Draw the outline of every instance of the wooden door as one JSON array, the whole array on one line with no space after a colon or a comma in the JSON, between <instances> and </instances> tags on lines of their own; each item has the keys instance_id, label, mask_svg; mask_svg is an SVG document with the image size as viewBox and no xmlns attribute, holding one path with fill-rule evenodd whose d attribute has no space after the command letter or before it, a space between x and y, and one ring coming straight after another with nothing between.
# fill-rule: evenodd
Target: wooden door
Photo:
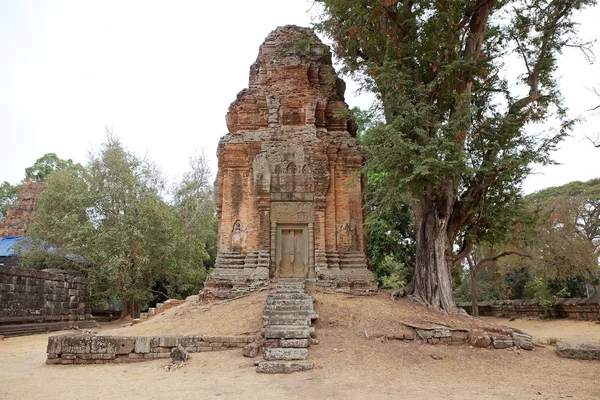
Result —
<instances>
[{"instance_id":1,"label":"wooden door","mask_svg":"<svg viewBox=\"0 0 600 400\"><path fill-rule=\"evenodd\" d=\"M306 230L301 228L297 229L291 228L289 229L281 229L280 238L279 270L279 276L284 277L306 277L308 274L308 253L306 236Z\"/></svg>"}]
</instances>

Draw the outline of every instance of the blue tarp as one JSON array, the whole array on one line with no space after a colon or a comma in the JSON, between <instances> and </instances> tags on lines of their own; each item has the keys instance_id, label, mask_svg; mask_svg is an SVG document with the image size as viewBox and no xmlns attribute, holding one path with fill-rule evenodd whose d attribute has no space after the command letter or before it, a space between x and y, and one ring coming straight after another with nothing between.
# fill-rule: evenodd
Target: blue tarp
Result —
<instances>
[{"instance_id":1,"label":"blue tarp","mask_svg":"<svg viewBox=\"0 0 600 400\"><path fill-rule=\"evenodd\" d=\"M15 256L15 245L25 238L22 236L7 236L9 237L0 238L0 257L8 257Z\"/></svg>"}]
</instances>

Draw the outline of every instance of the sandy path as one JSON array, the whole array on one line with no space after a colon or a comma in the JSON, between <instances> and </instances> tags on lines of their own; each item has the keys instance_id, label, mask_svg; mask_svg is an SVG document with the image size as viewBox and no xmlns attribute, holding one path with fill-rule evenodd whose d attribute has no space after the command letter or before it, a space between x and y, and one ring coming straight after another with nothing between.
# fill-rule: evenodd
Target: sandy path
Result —
<instances>
[{"instance_id":1,"label":"sandy path","mask_svg":"<svg viewBox=\"0 0 600 400\"><path fill-rule=\"evenodd\" d=\"M533 335L535 342L544 343L551 339L556 339L568 343L589 343L600 344L600 325L593 321L582 321L565 319L551 320L530 319L526 318L519 318L513 321L503 318L483 317L484 321L508 326L523 330Z\"/></svg>"},{"instance_id":2,"label":"sandy path","mask_svg":"<svg viewBox=\"0 0 600 400\"><path fill-rule=\"evenodd\" d=\"M259 375L254 370L252 360L242 357L240 350L192 354L189 365L176 371L166 372L162 368L165 362L160 360L134 364L70 366L44 365L47 335L10 338L0 342L0 398L4 400L15 399L182 399L209 398L238 399L367 399L431 399L559 399L563 398L584 399L600 398L600 387L597 383L600 375L600 363L560 359L548 348L518 354L510 350L477 350L466 347L418 345L395 341L363 340L359 342L360 332L339 327L322 327L320 334L320 344L311 348L311 356L319 368L308 372L289 375ZM434 361L429 355L440 350L448 356L444 361Z\"/></svg>"},{"instance_id":3,"label":"sandy path","mask_svg":"<svg viewBox=\"0 0 600 400\"><path fill-rule=\"evenodd\" d=\"M310 348L310 357L316 364L316 370L289 375L262 375L255 372L253 360L242 357L240 350L191 354L190 362L184 368L169 372L163 370L164 360L131 364L109 365L45 365L46 334L0 340L0 400L25 399L185 399L210 398L233 399L478 399L600 399L600 362L569 360L557 357L551 347L537 348L532 352L508 350L473 349L468 346L425 345L413 342L389 341L365 337L364 333L394 333L407 328L401 322L475 327L490 323L510 325L533 334L537 342L553 336L571 342L600 342L600 325L583 321L546 321L519 319L515 321L487 318L483 322L451 316L423 308L408 301L391 302L387 293L369 297L317 294L316 307L320 317L316 325L320 344ZM258 293L239 300L208 305L188 305L173 309L144 323L127 328L119 328L119 323L108 324L101 333L150 335L159 334L239 333L258 330L262 324L260 314L266 293ZM432 360L431 353L444 352L446 359L439 361Z\"/></svg>"}]
</instances>

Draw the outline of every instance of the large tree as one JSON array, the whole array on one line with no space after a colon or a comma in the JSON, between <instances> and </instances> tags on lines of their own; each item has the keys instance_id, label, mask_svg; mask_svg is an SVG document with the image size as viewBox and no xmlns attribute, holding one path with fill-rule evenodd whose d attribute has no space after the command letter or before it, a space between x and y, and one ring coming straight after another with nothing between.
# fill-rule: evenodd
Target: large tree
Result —
<instances>
[{"instance_id":1,"label":"large tree","mask_svg":"<svg viewBox=\"0 0 600 400\"><path fill-rule=\"evenodd\" d=\"M567 278L583 276L586 284L593 286L596 296L600 296L600 284L598 275L600 250L600 179L593 179L586 182L573 182L557 187L548 188L530 195L525 198L532 206L537 208L540 218L537 236L538 244L534 250L539 260L537 267L550 277Z\"/></svg>"},{"instance_id":2,"label":"large tree","mask_svg":"<svg viewBox=\"0 0 600 400\"><path fill-rule=\"evenodd\" d=\"M578 46L573 13L597 1L590 0L315 0L323 6L322 19L316 27L332 38L335 54L343 60L347 71L361 79L364 88L376 93L382 112L382 123L372 128L372 142L369 147L370 162L387 171L386 180L389 191L405 190L409 193L416 230L416 267L414 277L406 291L415 298L434 307L450 311L457 311L452 295L450 268L455 259L453 247L461 231L473 221L482 210L493 208L488 192L501 193L503 187L519 184L529 172L532 164L550 162L549 154L572 126L573 122L567 120L554 74L559 53L566 44ZM548 121L552 115L560 120L559 131L542 136L525 129L526 125ZM510 71L502 62L510 62Z\"/></svg>"}]
</instances>

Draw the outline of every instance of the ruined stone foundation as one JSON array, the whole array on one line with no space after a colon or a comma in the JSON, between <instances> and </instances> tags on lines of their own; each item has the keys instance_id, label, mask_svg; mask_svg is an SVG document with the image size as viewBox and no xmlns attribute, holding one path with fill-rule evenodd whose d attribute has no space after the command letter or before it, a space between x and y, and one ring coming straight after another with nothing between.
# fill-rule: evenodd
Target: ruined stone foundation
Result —
<instances>
[{"instance_id":1,"label":"ruined stone foundation","mask_svg":"<svg viewBox=\"0 0 600 400\"><path fill-rule=\"evenodd\" d=\"M332 64L330 51L309 28L285 26L272 31L260 48L257 60L250 68L249 88L242 90L230 107L226 119L229 133L221 139L218 149L219 168L215 184L215 194L218 218L218 255L215 267L205 282L205 293L219 297L231 297L267 284L271 278L304 278L314 280L320 286L358 290L373 290L378 286L366 263L366 244L364 232L362 182L357 173L363 162L359 149L354 122L348 119L348 107L344 100L345 83L336 76Z\"/></svg>"}]
</instances>

